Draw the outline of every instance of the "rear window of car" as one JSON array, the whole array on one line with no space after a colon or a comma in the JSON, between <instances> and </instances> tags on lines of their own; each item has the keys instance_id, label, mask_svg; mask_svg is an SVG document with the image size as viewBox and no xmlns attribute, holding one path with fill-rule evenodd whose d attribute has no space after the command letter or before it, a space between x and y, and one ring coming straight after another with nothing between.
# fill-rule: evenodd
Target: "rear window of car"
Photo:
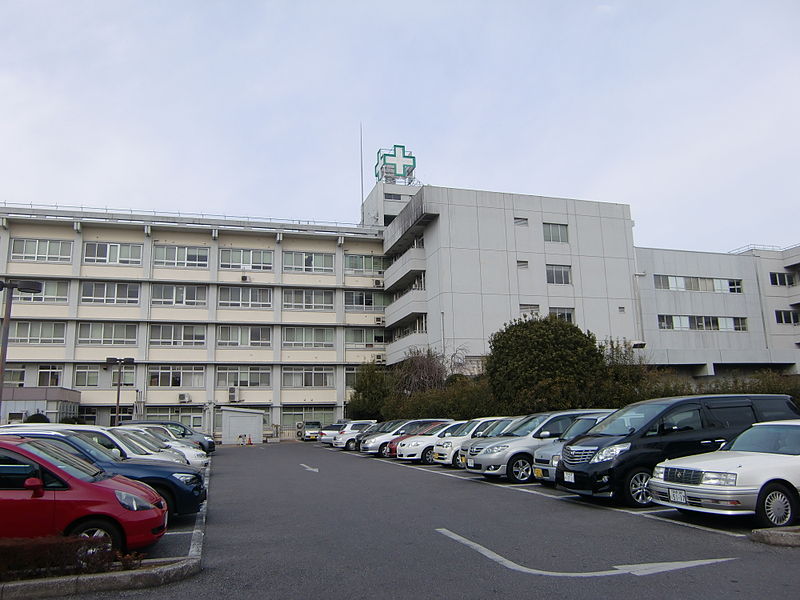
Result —
<instances>
[{"instance_id":1,"label":"rear window of car","mask_svg":"<svg viewBox=\"0 0 800 600\"><path fill-rule=\"evenodd\" d=\"M747 405L737 406L721 407L709 406L709 412L717 423L724 427L738 427L742 426L746 427L751 425L756 421L756 417L751 406Z\"/></svg>"},{"instance_id":2,"label":"rear window of car","mask_svg":"<svg viewBox=\"0 0 800 600\"><path fill-rule=\"evenodd\" d=\"M789 419L797 418L800 414L796 405L790 400L786 398L754 398L754 404L763 421Z\"/></svg>"}]
</instances>

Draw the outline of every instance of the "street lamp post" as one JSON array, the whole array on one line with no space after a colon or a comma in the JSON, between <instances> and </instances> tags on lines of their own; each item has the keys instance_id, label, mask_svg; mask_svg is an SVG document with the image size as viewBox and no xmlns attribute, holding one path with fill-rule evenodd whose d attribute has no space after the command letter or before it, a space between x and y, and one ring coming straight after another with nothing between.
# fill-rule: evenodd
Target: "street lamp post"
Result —
<instances>
[{"instance_id":1,"label":"street lamp post","mask_svg":"<svg viewBox=\"0 0 800 600\"><path fill-rule=\"evenodd\" d=\"M5 308L0 335L0 419L2 419L2 402L5 380L5 373L9 334L12 302L13 300L13 290L17 289L22 292L29 293L41 293L43 285L41 281L10 281L0 281L0 290L6 289L5 300Z\"/></svg>"},{"instance_id":2,"label":"street lamp post","mask_svg":"<svg viewBox=\"0 0 800 600\"><path fill-rule=\"evenodd\" d=\"M117 365L117 382L116 405L115 416L113 425L118 426L120 422L120 400L122 380L122 369L124 364L134 364L134 358L126 358L106 357L106 365Z\"/></svg>"}]
</instances>

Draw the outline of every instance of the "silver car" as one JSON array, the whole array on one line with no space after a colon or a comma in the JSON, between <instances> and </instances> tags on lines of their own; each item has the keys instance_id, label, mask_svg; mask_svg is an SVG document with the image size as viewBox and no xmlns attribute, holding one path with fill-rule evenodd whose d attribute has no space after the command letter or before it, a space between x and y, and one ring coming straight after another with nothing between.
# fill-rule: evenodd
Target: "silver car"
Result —
<instances>
[{"instance_id":1,"label":"silver car","mask_svg":"<svg viewBox=\"0 0 800 600\"><path fill-rule=\"evenodd\" d=\"M556 469L561 457L561 450L567 442L585 433L615 410L604 410L595 414L582 416L576 419L559 438L535 450L533 475L536 480L549 485L554 485Z\"/></svg>"},{"instance_id":2,"label":"silver car","mask_svg":"<svg viewBox=\"0 0 800 600\"><path fill-rule=\"evenodd\" d=\"M540 413L529 416L502 437L494 439L476 441L469 447L466 467L468 471L481 474L488 478L493 478L505 475L514 483L528 483L533 481L533 454L537 448L546 444L554 438L560 436L579 416L596 412L596 410L568 410Z\"/></svg>"},{"instance_id":3,"label":"silver car","mask_svg":"<svg viewBox=\"0 0 800 600\"><path fill-rule=\"evenodd\" d=\"M527 416L520 416L518 417L504 417L500 418L489 426L483 431L475 435L475 438L480 438L484 440L488 438L496 438L500 437L506 432L511 430ZM458 456L457 463L460 468L465 468L469 446L476 442L476 439L469 438L463 441L458 451Z\"/></svg>"}]
</instances>

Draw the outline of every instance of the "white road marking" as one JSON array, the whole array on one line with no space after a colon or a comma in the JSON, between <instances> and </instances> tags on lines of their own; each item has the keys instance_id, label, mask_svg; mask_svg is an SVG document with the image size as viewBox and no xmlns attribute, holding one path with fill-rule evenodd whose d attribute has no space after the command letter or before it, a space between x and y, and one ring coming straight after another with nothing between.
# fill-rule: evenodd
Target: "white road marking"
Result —
<instances>
[{"instance_id":1,"label":"white road marking","mask_svg":"<svg viewBox=\"0 0 800 600\"><path fill-rule=\"evenodd\" d=\"M204 478L206 487L207 498L197 515L188 553L187 558L201 558L204 538L205 526L208 503L208 498L210 483L210 475L211 465L209 464L205 470Z\"/></svg>"},{"instance_id":2,"label":"white road marking","mask_svg":"<svg viewBox=\"0 0 800 600\"><path fill-rule=\"evenodd\" d=\"M307 465L301 463L299 466L303 467L305 470L313 472L319 472L319 468L314 468Z\"/></svg>"},{"instance_id":3,"label":"white road marking","mask_svg":"<svg viewBox=\"0 0 800 600\"><path fill-rule=\"evenodd\" d=\"M707 565L734 560L734 558L725 558L685 561L634 564L613 566L611 570L587 572L562 572L541 570L523 566L503 557L498 554L479 544L443 528L437 528L436 531L474 550L489 559L508 569L528 574L556 577L587 578L592 577L601 577L628 574L640 576L653 574L699 566Z\"/></svg>"},{"instance_id":4,"label":"white road marking","mask_svg":"<svg viewBox=\"0 0 800 600\"><path fill-rule=\"evenodd\" d=\"M195 530L188 530L184 531L169 531L164 534L164 536L177 535L184 535L193 534Z\"/></svg>"}]
</instances>

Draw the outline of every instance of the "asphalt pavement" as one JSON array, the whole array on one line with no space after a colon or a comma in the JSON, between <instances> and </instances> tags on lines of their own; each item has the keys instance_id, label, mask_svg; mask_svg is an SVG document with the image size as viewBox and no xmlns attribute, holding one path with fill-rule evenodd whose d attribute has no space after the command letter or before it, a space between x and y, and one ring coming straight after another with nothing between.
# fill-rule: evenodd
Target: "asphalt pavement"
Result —
<instances>
[{"instance_id":1,"label":"asphalt pavement","mask_svg":"<svg viewBox=\"0 0 800 600\"><path fill-rule=\"evenodd\" d=\"M303 443L219 448L214 456L203 552L204 569L199 575L161 588L82 595L82 600L106 598L184 598L218 600L233 597L275 599L311 598L376 600L414 597L468 600L491 598L697 598L710 599L794 597L800 586L800 570L791 567L800 560L800 549L756 544L745 537L751 525L747 519L687 518L674 511L656 508L643 510L620 509L608 503L587 501L538 485L493 484L471 474L437 466L417 467Z\"/></svg>"}]
</instances>

